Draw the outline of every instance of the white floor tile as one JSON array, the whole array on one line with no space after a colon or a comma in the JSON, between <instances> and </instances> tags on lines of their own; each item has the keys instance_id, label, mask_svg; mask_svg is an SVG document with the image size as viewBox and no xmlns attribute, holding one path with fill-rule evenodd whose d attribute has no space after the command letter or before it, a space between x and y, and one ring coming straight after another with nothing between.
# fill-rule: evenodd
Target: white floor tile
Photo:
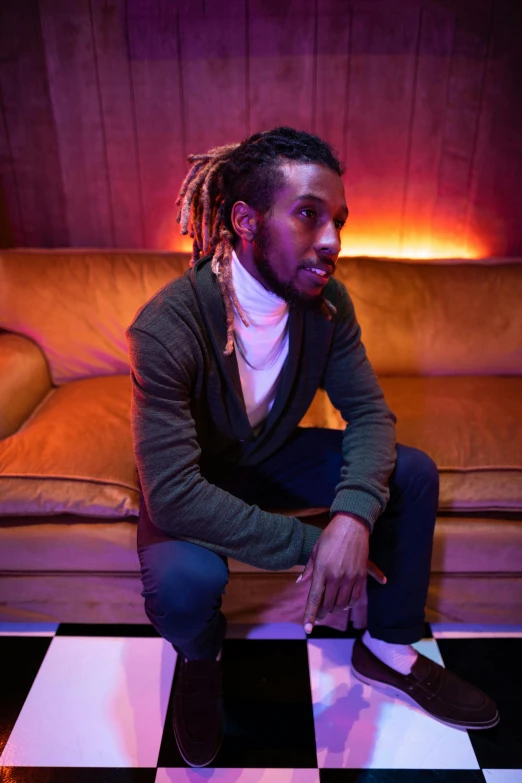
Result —
<instances>
[{"instance_id":1,"label":"white floor tile","mask_svg":"<svg viewBox=\"0 0 522 783\"><path fill-rule=\"evenodd\" d=\"M201 783L210 779L214 783L320 783L319 770L315 769L236 769L223 769L207 767L195 769L182 768L176 769L172 768L158 769L154 783Z\"/></svg>"},{"instance_id":2,"label":"white floor tile","mask_svg":"<svg viewBox=\"0 0 522 783\"><path fill-rule=\"evenodd\" d=\"M493 770L484 769L483 772L486 783L522 783L522 769L505 770L501 769L491 769Z\"/></svg>"},{"instance_id":3,"label":"white floor tile","mask_svg":"<svg viewBox=\"0 0 522 783\"><path fill-rule=\"evenodd\" d=\"M449 727L433 719L413 704L382 694L376 689L359 681L351 674L350 665L353 640L343 639L309 640L308 646L318 761L319 768L443 769L479 769L467 732ZM413 645L418 651L436 661L442 663L436 642L432 640L423 640Z\"/></svg>"},{"instance_id":4,"label":"white floor tile","mask_svg":"<svg viewBox=\"0 0 522 783\"><path fill-rule=\"evenodd\" d=\"M159 638L54 637L0 759L0 764L45 767L154 767L157 761L174 669L176 654L171 645Z\"/></svg>"},{"instance_id":5,"label":"white floor tile","mask_svg":"<svg viewBox=\"0 0 522 783\"><path fill-rule=\"evenodd\" d=\"M434 638L479 638L483 637L498 638L522 637L522 625L502 625L480 624L446 623L430 623L431 628Z\"/></svg>"},{"instance_id":6,"label":"white floor tile","mask_svg":"<svg viewBox=\"0 0 522 783\"><path fill-rule=\"evenodd\" d=\"M38 623L0 622L0 636L54 636L58 627L58 623Z\"/></svg>"}]
</instances>

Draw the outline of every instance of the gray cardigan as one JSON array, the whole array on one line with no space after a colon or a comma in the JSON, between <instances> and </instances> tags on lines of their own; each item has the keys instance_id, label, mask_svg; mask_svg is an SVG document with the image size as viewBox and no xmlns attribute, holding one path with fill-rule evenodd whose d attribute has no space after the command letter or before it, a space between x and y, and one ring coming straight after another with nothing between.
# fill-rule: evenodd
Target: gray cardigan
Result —
<instances>
[{"instance_id":1,"label":"gray cardigan","mask_svg":"<svg viewBox=\"0 0 522 783\"><path fill-rule=\"evenodd\" d=\"M343 466L331 512L355 513L365 520L370 530L389 499L388 479L395 465L395 417L387 405L362 343L352 303L344 285L332 277L325 287L324 295L338 310L332 317L315 310L289 311L289 353L281 372L276 399L260 433L255 437L247 417L235 353L223 356L226 340L226 315L217 280L206 256L182 276L168 283L140 309L127 331L132 381L131 421L135 456L143 499L152 522L164 532L257 567L278 570L306 563L322 529L299 520L252 506L207 481L200 473L199 461L202 453L231 464L256 465L279 449L302 420L318 388L324 388L331 401L348 423L343 436Z\"/></svg>"}]
</instances>

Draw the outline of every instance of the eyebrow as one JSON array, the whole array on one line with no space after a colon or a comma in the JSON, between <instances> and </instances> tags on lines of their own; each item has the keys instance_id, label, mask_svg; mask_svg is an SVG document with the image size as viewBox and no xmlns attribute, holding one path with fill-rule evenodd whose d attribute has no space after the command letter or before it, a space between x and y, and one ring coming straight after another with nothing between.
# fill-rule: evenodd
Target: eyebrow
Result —
<instances>
[{"instance_id":1,"label":"eyebrow","mask_svg":"<svg viewBox=\"0 0 522 783\"><path fill-rule=\"evenodd\" d=\"M318 196L311 193L307 193L297 197L296 201L306 200L310 200L314 201L322 205L326 204L324 200ZM343 207L341 210L343 214L345 214L348 218L349 212L347 207Z\"/></svg>"}]
</instances>

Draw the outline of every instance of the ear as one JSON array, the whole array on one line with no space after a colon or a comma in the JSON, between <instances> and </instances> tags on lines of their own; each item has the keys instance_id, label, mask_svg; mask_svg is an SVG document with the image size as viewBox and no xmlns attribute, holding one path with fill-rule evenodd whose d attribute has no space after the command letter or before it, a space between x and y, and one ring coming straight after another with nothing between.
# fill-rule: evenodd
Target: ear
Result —
<instances>
[{"instance_id":1,"label":"ear","mask_svg":"<svg viewBox=\"0 0 522 783\"><path fill-rule=\"evenodd\" d=\"M255 209L251 207L243 201L236 201L232 208L231 215L231 220L234 230L239 237L250 243L253 241L257 226L257 213Z\"/></svg>"}]
</instances>

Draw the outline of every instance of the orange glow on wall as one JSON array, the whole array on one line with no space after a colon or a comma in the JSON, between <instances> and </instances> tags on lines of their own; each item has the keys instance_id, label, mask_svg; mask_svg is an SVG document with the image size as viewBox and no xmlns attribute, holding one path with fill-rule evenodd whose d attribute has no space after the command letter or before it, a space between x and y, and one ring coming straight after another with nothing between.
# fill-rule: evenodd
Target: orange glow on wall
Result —
<instances>
[{"instance_id":1,"label":"orange glow on wall","mask_svg":"<svg viewBox=\"0 0 522 783\"><path fill-rule=\"evenodd\" d=\"M341 257L360 256L368 256L388 258L420 259L473 259L484 258L489 255L487 247L478 238L472 238L466 243L461 241L459 237L450 234L434 236L428 229L423 233L419 228L414 236L407 237L401 242L396 230L358 231L354 228L344 230L342 237ZM180 252L192 253L192 239L188 236L175 235L170 244L169 250Z\"/></svg>"},{"instance_id":2,"label":"orange glow on wall","mask_svg":"<svg viewBox=\"0 0 522 783\"><path fill-rule=\"evenodd\" d=\"M427 233L423 236L418 234L414 237L404 239L402 242L395 237L385 233L370 235L355 232L351 234L347 232L343 237L341 256L368 256L389 258L420 259L475 259L487 257L488 252L483 243L476 239L467 243L461 242L458 237L444 236L434 236Z\"/></svg>"},{"instance_id":3,"label":"orange glow on wall","mask_svg":"<svg viewBox=\"0 0 522 783\"><path fill-rule=\"evenodd\" d=\"M170 249L179 252L183 252L192 253L193 245L193 240L187 235L182 235L178 234L173 241L173 245Z\"/></svg>"}]
</instances>

